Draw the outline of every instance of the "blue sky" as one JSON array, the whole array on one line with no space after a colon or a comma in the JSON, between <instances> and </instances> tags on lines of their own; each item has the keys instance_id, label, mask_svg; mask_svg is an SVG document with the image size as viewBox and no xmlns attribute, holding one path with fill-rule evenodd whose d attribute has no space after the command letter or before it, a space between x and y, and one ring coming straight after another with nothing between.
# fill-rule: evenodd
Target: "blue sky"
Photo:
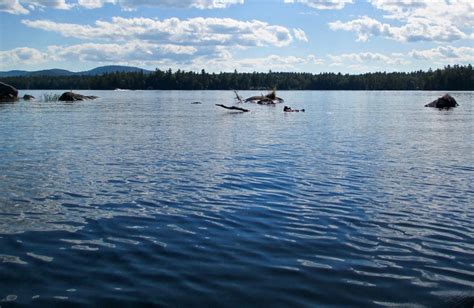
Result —
<instances>
[{"instance_id":1,"label":"blue sky","mask_svg":"<svg viewBox=\"0 0 474 308\"><path fill-rule=\"evenodd\" d=\"M446 65L474 63L474 1L466 0L187 0L0 0L0 70L61 68L76 71L87 70L98 66L114 64L137 66L148 69L178 69L215 72L226 71L287 71L360 73L370 71L409 71L442 67Z\"/></svg>"}]
</instances>

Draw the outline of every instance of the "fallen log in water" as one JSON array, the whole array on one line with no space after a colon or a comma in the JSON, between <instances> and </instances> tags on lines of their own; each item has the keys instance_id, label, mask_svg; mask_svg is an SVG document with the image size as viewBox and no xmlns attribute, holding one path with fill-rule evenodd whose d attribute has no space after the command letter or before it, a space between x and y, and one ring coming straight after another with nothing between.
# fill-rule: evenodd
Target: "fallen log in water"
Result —
<instances>
[{"instance_id":1,"label":"fallen log in water","mask_svg":"<svg viewBox=\"0 0 474 308\"><path fill-rule=\"evenodd\" d=\"M232 110L236 110L244 112L249 112L249 110L247 109L242 108L233 106L229 107L230 106L226 106L222 104L214 104L217 106L227 109Z\"/></svg>"}]
</instances>

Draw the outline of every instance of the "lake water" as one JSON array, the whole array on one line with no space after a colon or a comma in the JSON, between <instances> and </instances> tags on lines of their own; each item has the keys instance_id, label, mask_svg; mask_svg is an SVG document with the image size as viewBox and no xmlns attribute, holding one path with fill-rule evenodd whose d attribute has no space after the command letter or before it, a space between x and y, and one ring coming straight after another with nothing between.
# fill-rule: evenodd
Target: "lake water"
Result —
<instances>
[{"instance_id":1,"label":"lake water","mask_svg":"<svg viewBox=\"0 0 474 308\"><path fill-rule=\"evenodd\" d=\"M170 306L366 306L473 306L474 294L474 92L453 92L460 106L447 112L422 106L445 93L441 92L416 92L282 91L277 94L286 99L285 105L306 109L305 113L282 113L283 106L245 105L249 113L230 112L213 104L233 104L232 91L82 91L78 93L100 96L98 100L73 103L41 102L40 94L63 91L27 91L39 100L0 105L0 301L0 306L11 304L43 305L98 304L152 304ZM260 94L243 90L242 96Z\"/></svg>"}]
</instances>

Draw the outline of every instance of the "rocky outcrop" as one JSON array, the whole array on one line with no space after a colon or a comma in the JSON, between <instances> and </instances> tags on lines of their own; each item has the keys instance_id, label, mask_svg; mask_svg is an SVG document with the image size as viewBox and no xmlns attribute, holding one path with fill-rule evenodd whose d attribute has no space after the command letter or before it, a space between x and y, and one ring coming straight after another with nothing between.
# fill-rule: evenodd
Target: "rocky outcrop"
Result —
<instances>
[{"instance_id":1,"label":"rocky outcrop","mask_svg":"<svg viewBox=\"0 0 474 308\"><path fill-rule=\"evenodd\" d=\"M271 105L285 101L281 98L276 96L276 92L274 89L273 91L267 94L268 95L253 96L248 98L243 101L246 102L257 102L258 104L265 105ZM242 100L238 95L236 92L237 97L241 103Z\"/></svg>"},{"instance_id":2,"label":"rocky outcrop","mask_svg":"<svg viewBox=\"0 0 474 308\"><path fill-rule=\"evenodd\" d=\"M31 95L27 94L26 93L23 97L23 100L31 100L35 99L35 97Z\"/></svg>"},{"instance_id":3,"label":"rocky outcrop","mask_svg":"<svg viewBox=\"0 0 474 308\"><path fill-rule=\"evenodd\" d=\"M0 101L14 101L18 99L18 90L13 87L13 86L0 82Z\"/></svg>"},{"instance_id":4,"label":"rocky outcrop","mask_svg":"<svg viewBox=\"0 0 474 308\"><path fill-rule=\"evenodd\" d=\"M427 107L431 107L441 109L448 109L456 107L458 105L455 99L451 96L449 94L445 94L445 95L426 105L424 106Z\"/></svg>"},{"instance_id":5,"label":"rocky outcrop","mask_svg":"<svg viewBox=\"0 0 474 308\"><path fill-rule=\"evenodd\" d=\"M58 100L61 101L78 101L95 99L98 97L96 96L87 96L71 92L64 92L59 98Z\"/></svg>"}]
</instances>

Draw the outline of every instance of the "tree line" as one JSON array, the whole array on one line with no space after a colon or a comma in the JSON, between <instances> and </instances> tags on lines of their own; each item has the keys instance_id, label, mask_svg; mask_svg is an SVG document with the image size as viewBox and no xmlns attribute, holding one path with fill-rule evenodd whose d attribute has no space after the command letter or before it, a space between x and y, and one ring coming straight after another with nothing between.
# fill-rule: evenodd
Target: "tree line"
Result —
<instances>
[{"instance_id":1,"label":"tree line","mask_svg":"<svg viewBox=\"0 0 474 308\"><path fill-rule=\"evenodd\" d=\"M474 90L474 72L471 64L463 66L461 65L447 66L442 69L408 72L378 72L361 74L321 73L274 72L270 71L266 73L259 72L247 73L231 72L209 73L204 70L198 72L178 70L174 72L170 69L164 71L157 69L152 73L138 72L122 72L110 73L98 76L77 75L73 76L28 76L3 78L2 81L21 89L62 89L81 90L85 89L104 90L122 89L141 90L225 90L238 89L243 90L270 89L275 88L281 90Z\"/></svg>"}]
</instances>

